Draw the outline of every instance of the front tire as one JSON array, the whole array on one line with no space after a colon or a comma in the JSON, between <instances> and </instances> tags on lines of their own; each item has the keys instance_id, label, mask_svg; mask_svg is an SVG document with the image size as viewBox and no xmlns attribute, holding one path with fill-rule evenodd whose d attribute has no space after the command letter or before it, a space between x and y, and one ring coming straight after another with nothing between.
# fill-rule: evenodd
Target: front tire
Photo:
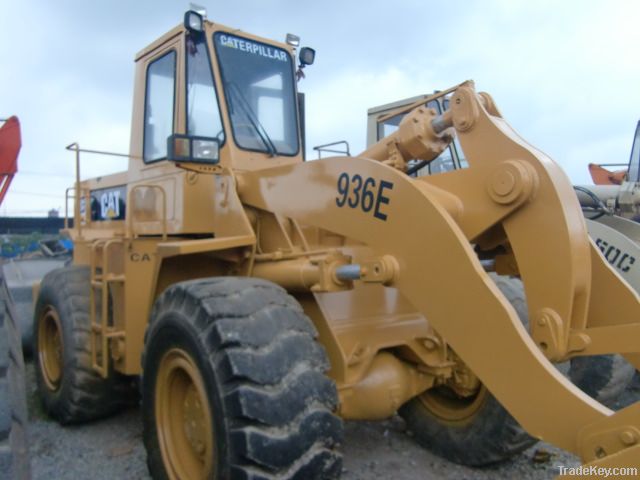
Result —
<instances>
[{"instance_id":1,"label":"front tire","mask_svg":"<svg viewBox=\"0 0 640 480\"><path fill-rule=\"evenodd\" d=\"M455 463L472 466L481 466L503 461L523 451L536 443L537 439L530 436L487 389L482 385L474 395L462 398L446 385L427 391L402 406L398 413L406 420L408 429L413 432L418 442L438 455ZM528 313L522 285L519 279L491 274L491 278L514 308L524 325L528 327Z\"/></svg>"},{"instance_id":2,"label":"front tire","mask_svg":"<svg viewBox=\"0 0 640 480\"><path fill-rule=\"evenodd\" d=\"M329 366L323 348L315 339L316 331L295 300L279 287L267 281L242 278L214 278L179 283L169 288L156 301L146 335L142 382L144 438L150 473L156 479L228 478L249 479L314 479L337 478L341 471L341 457L336 448L342 440L342 421L332 414L337 402L336 386L323 374Z\"/></svg>"},{"instance_id":3,"label":"front tire","mask_svg":"<svg viewBox=\"0 0 640 480\"><path fill-rule=\"evenodd\" d=\"M582 357L576 357L572 359L569 374L570 380L585 393L611 409L615 409L618 401L626 389L630 386L636 372L635 368L620 355L615 354L611 355L601 355Z\"/></svg>"}]
</instances>

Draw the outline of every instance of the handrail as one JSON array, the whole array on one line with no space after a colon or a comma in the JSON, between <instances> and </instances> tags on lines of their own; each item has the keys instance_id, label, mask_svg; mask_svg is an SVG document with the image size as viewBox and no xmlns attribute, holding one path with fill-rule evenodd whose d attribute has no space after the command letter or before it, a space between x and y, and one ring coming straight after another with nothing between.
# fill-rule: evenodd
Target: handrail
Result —
<instances>
[{"instance_id":1,"label":"handrail","mask_svg":"<svg viewBox=\"0 0 640 480\"><path fill-rule=\"evenodd\" d=\"M74 227L76 224L81 225L83 220L86 221L87 219L87 211L90 211L89 189L81 188L80 191L80 198L78 199L75 192L76 187L75 185L72 187L68 187L65 191L65 202L64 225L64 229L69 229L69 217L68 200L73 197L74 201L80 201L85 200L85 214L83 219L74 220ZM69 195L69 193L72 189L74 192L72 196ZM88 204L89 206L89 210L86 209Z\"/></svg>"},{"instance_id":2,"label":"handrail","mask_svg":"<svg viewBox=\"0 0 640 480\"><path fill-rule=\"evenodd\" d=\"M79 143L75 142L65 147L65 149L72 151L88 153L113 156L128 158L141 159L143 158L141 157L127 154L112 152L98 150L88 149L81 149L78 144Z\"/></svg>"},{"instance_id":3,"label":"handrail","mask_svg":"<svg viewBox=\"0 0 640 480\"><path fill-rule=\"evenodd\" d=\"M75 167L76 172L75 177L75 185L74 189L76 193L74 195L74 226L78 232L78 239L82 239L82 222L80 218L80 199L83 189L80 188L80 152L95 154L139 159L140 157L124 154L98 150L80 148L79 143L77 142L73 142L65 147L66 150L73 151L75 152ZM67 206L69 189L67 189L65 193L65 228L68 228L68 211ZM85 199L85 214L87 207L90 208L89 202Z\"/></svg>"},{"instance_id":4,"label":"handrail","mask_svg":"<svg viewBox=\"0 0 640 480\"><path fill-rule=\"evenodd\" d=\"M324 152L334 153L341 154L346 154L347 156L351 156L350 152L349 143L345 140L341 140L339 141L333 142L313 147L313 150L316 150L318 153L318 159L322 158L321 157L321 153ZM326 148L332 146L339 145L344 143L345 147L345 150L338 150Z\"/></svg>"},{"instance_id":5,"label":"handrail","mask_svg":"<svg viewBox=\"0 0 640 480\"><path fill-rule=\"evenodd\" d=\"M425 96L410 104L393 109L387 112L376 119L376 123L381 123L397 115L408 112L419 106L425 105L430 101L434 100L447 95L453 92L462 86L473 84L473 80L466 80L466 81L442 91L437 91L430 95Z\"/></svg>"},{"instance_id":6,"label":"handrail","mask_svg":"<svg viewBox=\"0 0 640 480\"><path fill-rule=\"evenodd\" d=\"M67 150L73 150L75 145L75 168L76 178L75 182L74 209L74 221L75 227L78 232L78 238L81 239L82 237L82 230L80 218L80 200L79 198L81 189L80 186L80 151L79 144L74 142L66 147Z\"/></svg>"}]
</instances>

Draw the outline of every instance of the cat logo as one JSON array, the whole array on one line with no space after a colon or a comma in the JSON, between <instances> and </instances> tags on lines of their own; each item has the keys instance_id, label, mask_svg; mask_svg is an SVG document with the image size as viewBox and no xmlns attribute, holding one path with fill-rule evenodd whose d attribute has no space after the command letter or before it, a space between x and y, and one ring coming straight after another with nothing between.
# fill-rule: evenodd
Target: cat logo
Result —
<instances>
[{"instance_id":1,"label":"cat logo","mask_svg":"<svg viewBox=\"0 0 640 480\"><path fill-rule=\"evenodd\" d=\"M120 217L120 191L116 190L107 191L101 195L100 201L101 215L102 219L112 219Z\"/></svg>"},{"instance_id":2,"label":"cat logo","mask_svg":"<svg viewBox=\"0 0 640 480\"><path fill-rule=\"evenodd\" d=\"M120 185L91 191L90 205L91 211L91 221L101 221L124 220L126 211L126 186ZM87 207L81 199L81 212L87 208Z\"/></svg>"}]
</instances>

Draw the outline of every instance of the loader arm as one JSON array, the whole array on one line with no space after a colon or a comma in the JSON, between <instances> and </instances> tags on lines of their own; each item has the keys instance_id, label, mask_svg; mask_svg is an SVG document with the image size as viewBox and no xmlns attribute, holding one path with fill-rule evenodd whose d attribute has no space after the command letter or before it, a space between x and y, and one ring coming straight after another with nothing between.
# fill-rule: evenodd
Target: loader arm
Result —
<instances>
[{"instance_id":1,"label":"loader arm","mask_svg":"<svg viewBox=\"0 0 640 480\"><path fill-rule=\"evenodd\" d=\"M398 266L392 283L422 314L506 408L533 435L580 455L585 463L598 465L613 461L624 466L640 465L640 404L614 413L589 397L558 373L545 357L561 359L574 352L588 352L591 343L607 343L607 351L622 351L638 368L640 303L637 296L611 269L588 239L581 211L569 181L555 163L520 139L499 115L489 96L479 97L469 85L457 89L447 119L456 129L467 157L472 156L469 169L442 175L438 183L411 179L402 172L381 163L357 157L331 159L238 174L239 195L244 204L283 215L369 245L379 255L393 255ZM535 329L532 338L518 320L516 313L484 271L469 241L485 240L490 235L510 245L526 289ZM606 297L591 294L597 284L620 301L615 319L607 315ZM608 329L608 337L591 342L589 326ZM636 347L632 352L622 334L633 335ZM477 146L480 139L492 149L484 151ZM451 292L465 291L464 302Z\"/></svg>"},{"instance_id":2,"label":"loader arm","mask_svg":"<svg viewBox=\"0 0 640 480\"><path fill-rule=\"evenodd\" d=\"M583 350L589 340L571 329L585 329L591 285L591 247L579 203L569 180L559 166L544 154L526 143L502 118L488 95L478 96L471 87L463 86L457 90L452 100L448 121L454 126L470 168L439 175L420 177L421 181L454 195L461 202L456 221L470 242L486 243L486 235L491 236L491 246L508 243L515 254L515 268L525 284L533 337L549 359L559 362L575 350Z\"/></svg>"}]
</instances>

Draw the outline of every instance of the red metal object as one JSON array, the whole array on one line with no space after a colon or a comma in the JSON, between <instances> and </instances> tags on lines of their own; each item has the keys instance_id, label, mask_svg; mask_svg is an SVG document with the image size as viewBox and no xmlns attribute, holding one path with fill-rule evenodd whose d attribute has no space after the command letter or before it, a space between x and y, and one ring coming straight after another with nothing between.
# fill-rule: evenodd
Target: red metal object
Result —
<instances>
[{"instance_id":1,"label":"red metal object","mask_svg":"<svg viewBox=\"0 0 640 480\"><path fill-rule=\"evenodd\" d=\"M17 160L21 145L21 139L20 124L19 119L15 116L11 116L0 128L0 205L4 199L5 195L14 176L17 171Z\"/></svg>"},{"instance_id":2,"label":"red metal object","mask_svg":"<svg viewBox=\"0 0 640 480\"><path fill-rule=\"evenodd\" d=\"M624 179L627 174L627 170L614 171L610 171L596 164L589 164L588 167L593 181L595 185L621 185Z\"/></svg>"}]
</instances>

